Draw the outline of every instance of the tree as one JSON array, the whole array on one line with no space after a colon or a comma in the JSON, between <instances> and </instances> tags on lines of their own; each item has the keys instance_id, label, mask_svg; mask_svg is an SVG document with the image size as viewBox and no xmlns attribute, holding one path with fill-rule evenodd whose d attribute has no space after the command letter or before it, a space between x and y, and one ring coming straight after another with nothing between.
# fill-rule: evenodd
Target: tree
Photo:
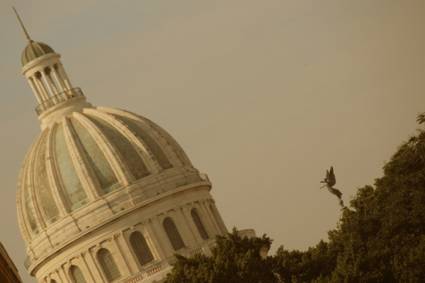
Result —
<instances>
[{"instance_id":1,"label":"tree","mask_svg":"<svg viewBox=\"0 0 425 283\"><path fill-rule=\"evenodd\" d=\"M418 135L411 138L403 144L392 158L384 167L384 176L376 180L375 187L367 186L359 190L356 197L351 201L352 209L344 211L339 227L330 233L330 245L340 246L337 263L332 276L336 282L422 282L425 277L425 253L423 253L425 245L425 133L421 130Z\"/></svg>"},{"instance_id":2,"label":"tree","mask_svg":"<svg viewBox=\"0 0 425 283\"><path fill-rule=\"evenodd\" d=\"M217 236L216 245L212 249L212 256L209 257L202 254L197 254L191 258L187 258L182 256L177 255L177 261L174 266L173 272L167 276L166 283L235 283L241 282L252 283L270 283L277 282L277 279L273 273L272 264L272 260L270 257L262 258L260 251L265 248L269 249L271 245L271 240L266 236L253 238L239 237L235 229L234 231L226 236Z\"/></svg>"},{"instance_id":3,"label":"tree","mask_svg":"<svg viewBox=\"0 0 425 283\"><path fill-rule=\"evenodd\" d=\"M213 283L260 282L386 282L423 282L425 277L425 132L421 130L401 146L384 167L384 175L375 181L374 186L366 186L360 188L348 207L344 207L338 226L329 233L329 241L322 241L305 251L290 251L280 247L275 256L270 256L263 260L259 255L259 248L263 245L270 246L271 240L266 237L250 239L240 239L235 232L226 237L219 237L212 257L198 255L190 259L179 257L173 271L166 282L209 282Z\"/></svg>"},{"instance_id":4,"label":"tree","mask_svg":"<svg viewBox=\"0 0 425 283\"><path fill-rule=\"evenodd\" d=\"M273 269L276 274L279 274L279 278L284 282L310 282L323 280L323 279L328 277L334 269L336 264L337 252L331 245L321 240L316 246L310 248L306 251L300 251L296 250L292 251L285 250L281 245L273 259L274 264Z\"/></svg>"},{"instance_id":5,"label":"tree","mask_svg":"<svg viewBox=\"0 0 425 283\"><path fill-rule=\"evenodd\" d=\"M423 114L419 114L417 117L417 122L420 124L425 123L425 113L421 113Z\"/></svg>"}]
</instances>

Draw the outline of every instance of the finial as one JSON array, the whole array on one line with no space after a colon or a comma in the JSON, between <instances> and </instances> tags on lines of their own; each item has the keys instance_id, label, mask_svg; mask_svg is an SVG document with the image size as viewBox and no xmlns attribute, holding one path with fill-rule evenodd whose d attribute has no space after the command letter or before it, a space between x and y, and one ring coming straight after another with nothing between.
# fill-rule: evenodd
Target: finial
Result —
<instances>
[{"instance_id":1,"label":"finial","mask_svg":"<svg viewBox=\"0 0 425 283\"><path fill-rule=\"evenodd\" d=\"M12 6L13 9L21 26L26 37L29 41L32 41L31 37L30 37L28 32L25 27L22 20L17 11L15 8L15 7Z\"/></svg>"}]
</instances>

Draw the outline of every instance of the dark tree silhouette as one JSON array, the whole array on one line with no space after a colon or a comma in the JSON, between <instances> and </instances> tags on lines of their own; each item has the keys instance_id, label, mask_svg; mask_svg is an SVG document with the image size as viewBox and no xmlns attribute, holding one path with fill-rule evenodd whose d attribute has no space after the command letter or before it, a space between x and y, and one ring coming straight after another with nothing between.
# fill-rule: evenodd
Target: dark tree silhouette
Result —
<instances>
[{"instance_id":1,"label":"dark tree silhouette","mask_svg":"<svg viewBox=\"0 0 425 283\"><path fill-rule=\"evenodd\" d=\"M417 122L420 124L425 123L425 113L421 113L423 114L419 114L417 117Z\"/></svg>"},{"instance_id":2,"label":"dark tree silhouette","mask_svg":"<svg viewBox=\"0 0 425 283\"><path fill-rule=\"evenodd\" d=\"M425 132L421 130L403 144L384 167L384 175L375 181L374 186L367 186L360 188L348 207L344 208L337 228L329 232L329 238L327 242L322 241L305 251L290 251L280 247L275 255L263 259L259 254L260 247L271 243L269 238L240 239L234 232L227 237L219 237L212 256L198 255L190 259L179 257L173 271L167 279L167 283L182 282L209 283L264 282L372 282L390 283L395 282L424 282L425 274Z\"/></svg>"},{"instance_id":3,"label":"dark tree silhouette","mask_svg":"<svg viewBox=\"0 0 425 283\"><path fill-rule=\"evenodd\" d=\"M221 236L217 237L216 245L212 250L212 256L209 257L202 254L197 254L191 258L187 258L177 255L177 261L174 266L173 272L169 274L165 282L168 283L235 283L239 282L254 283L268 283L277 282L276 277L272 269L272 261L270 257L264 258L261 255L261 250L265 248L270 248L271 241L268 237L264 236L260 238L256 237L251 239L239 237L234 229L233 233L229 234L225 237Z\"/></svg>"}]
</instances>

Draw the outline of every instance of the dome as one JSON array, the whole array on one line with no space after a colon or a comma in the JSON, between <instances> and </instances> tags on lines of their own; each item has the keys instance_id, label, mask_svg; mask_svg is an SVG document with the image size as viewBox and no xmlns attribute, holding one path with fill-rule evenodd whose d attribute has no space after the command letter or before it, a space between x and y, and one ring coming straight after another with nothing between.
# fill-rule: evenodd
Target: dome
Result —
<instances>
[{"instance_id":1,"label":"dome","mask_svg":"<svg viewBox=\"0 0 425 283\"><path fill-rule=\"evenodd\" d=\"M22 53L21 60L22 66L23 66L35 59L47 54L54 53L56 52L51 48L51 47L44 43L40 42L36 42L32 40L31 40L26 47Z\"/></svg>"},{"instance_id":2,"label":"dome","mask_svg":"<svg viewBox=\"0 0 425 283\"><path fill-rule=\"evenodd\" d=\"M208 177L197 170L177 142L163 129L148 119L124 110L94 106L88 102L80 88L73 86L58 55L46 44L32 41L23 26L29 44L22 54L22 72L35 96L37 103L36 111L41 128L41 132L30 147L24 160L19 177L16 202L19 227L26 246L27 257L24 264L30 274L40 282L161 282L171 268L172 259L177 252L187 256L202 252L208 254L216 236L226 234L227 230L210 193L212 186Z\"/></svg>"},{"instance_id":3,"label":"dome","mask_svg":"<svg viewBox=\"0 0 425 283\"><path fill-rule=\"evenodd\" d=\"M99 107L97 108L86 108L81 112L75 112L43 130L28 152L21 171L18 189L18 213L22 231L26 241L30 243L55 223L84 207L114 192L135 184L148 184L167 179L171 172L185 168L191 171L195 171L185 153L172 137L164 130L146 118L121 110ZM148 197L145 190L143 198Z\"/></svg>"}]
</instances>

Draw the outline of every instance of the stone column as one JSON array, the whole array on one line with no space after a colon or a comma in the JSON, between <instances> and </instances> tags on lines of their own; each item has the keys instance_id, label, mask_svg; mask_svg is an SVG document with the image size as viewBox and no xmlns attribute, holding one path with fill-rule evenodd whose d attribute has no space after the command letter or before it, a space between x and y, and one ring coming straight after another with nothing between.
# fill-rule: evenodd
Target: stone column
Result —
<instances>
[{"instance_id":1,"label":"stone column","mask_svg":"<svg viewBox=\"0 0 425 283\"><path fill-rule=\"evenodd\" d=\"M178 232L180 233L184 243L186 247L194 247L193 243L196 243L196 238L191 231L190 228L189 224L185 221L183 213L180 208L175 208L175 210L172 210L170 214L171 214L172 218L175 222Z\"/></svg>"},{"instance_id":2,"label":"stone column","mask_svg":"<svg viewBox=\"0 0 425 283\"><path fill-rule=\"evenodd\" d=\"M42 102L42 98L39 93L34 82L32 77L28 78L28 80L30 87L32 90L35 96L38 103L39 104L43 103Z\"/></svg>"},{"instance_id":3,"label":"stone column","mask_svg":"<svg viewBox=\"0 0 425 283\"><path fill-rule=\"evenodd\" d=\"M152 218L152 227L154 232L159 243L159 246L162 250L165 256L164 259L168 258L174 254L174 250L168 238L167 237L162 224L162 220L164 217L157 216Z\"/></svg>"},{"instance_id":4,"label":"stone column","mask_svg":"<svg viewBox=\"0 0 425 283\"><path fill-rule=\"evenodd\" d=\"M63 63L59 63L58 66L58 71L60 75L63 79L63 81L67 90L71 90L72 88L70 81L66 73L62 64Z\"/></svg>"},{"instance_id":5,"label":"stone column","mask_svg":"<svg viewBox=\"0 0 425 283\"><path fill-rule=\"evenodd\" d=\"M162 245L160 241L159 237L152 227L154 225L150 220L146 223L145 223L143 227L146 233L147 234L144 234L145 238L148 243L150 249L154 256L157 260L161 259L161 260L166 258L166 255Z\"/></svg>"},{"instance_id":6,"label":"stone column","mask_svg":"<svg viewBox=\"0 0 425 283\"><path fill-rule=\"evenodd\" d=\"M192 218L191 213L191 207L187 205L186 205L181 208L183 216L185 219L185 221L188 225L193 237L194 238L196 243L201 243L204 241L200 235L200 234ZM209 230L208 228L207 232L209 232ZM203 222L204 226L207 226L204 224ZM207 234L210 235L209 233Z\"/></svg>"},{"instance_id":7,"label":"stone column","mask_svg":"<svg viewBox=\"0 0 425 283\"><path fill-rule=\"evenodd\" d=\"M35 84L38 89L40 94L43 99L41 100L45 101L46 104L45 105L46 107L51 106L48 103L49 97L47 93L47 91L42 81L41 82L41 77L39 78L35 77Z\"/></svg>"},{"instance_id":8,"label":"stone column","mask_svg":"<svg viewBox=\"0 0 425 283\"><path fill-rule=\"evenodd\" d=\"M41 79L44 83L45 86L47 90L48 96L52 98L53 102L57 103L59 102L57 98L57 97L54 96L54 91L52 87L47 78L47 76L45 72L43 72L45 71L41 72Z\"/></svg>"},{"instance_id":9,"label":"stone column","mask_svg":"<svg viewBox=\"0 0 425 283\"><path fill-rule=\"evenodd\" d=\"M114 244L115 248L120 256L121 257L121 261L116 261L116 264L121 267L120 270L120 272L125 270L126 271L125 274L121 274L121 275L128 276L132 274L132 271L131 271L129 266L128 259L124 253L123 252L117 240L117 238L121 236L122 238L122 234L118 235L114 235L112 239L112 240ZM121 262L125 264L120 264Z\"/></svg>"},{"instance_id":10,"label":"stone column","mask_svg":"<svg viewBox=\"0 0 425 283\"><path fill-rule=\"evenodd\" d=\"M55 82L52 77L52 71L49 72L49 73L45 75L46 78L53 92L52 91L52 95L57 95L59 92L59 90Z\"/></svg>"},{"instance_id":11,"label":"stone column","mask_svg":"<svg viewBox=\"0 0 425 283\"><path fill-rule=\"evenodd\" d=\"M66 89L64 82L61 77L60 77L56 68L54 66L51 71L53 75L53 77L57 83L60 88L61 93L62 92L65 91L65 87Z\"/></svg>"},{"instance_id":12,"label":"stone column","mask_svg":"<svg viewBox=\"0 0 425 283\"><path fill-rule=\"evenodd\" d=\"M99 266L96 259L95 260L95 255L92 254L95 253L97 251L96 248L88 249L89 261L94 268L92 269L96 271L95 277L95 281L93 282L105 282L102 272L99 268Z\"/></svg>"},{"instance_id":13,"label":"stone column","mask_svg":"<svg viewBox=\"0 0 425 283\"><path fill-rule=\"evenodd\" d=\"M61 283L67 283L69 282L66 277L64 273L63 275L63 271L62 268L59 267L56 271L58 277Z\"/></svg>"},{"instance_id":14,"label":"stone column","mask_svg":"<svg viewBox=\"0 0 425 283\"><path fill-rule=\"evenodd\" d=\"M90 277L92 281L92 282L96 282L95 278L92 272L90 267L89 267L85 257L85 253L82 253L80 254L81 260L84 264L84 268L85 268L87 272L86 272Z\"/></svg>"},{"instance_id":15,"label":"stone column","mask_svg":"<svg viewBox=\"0 0 425 283\"><path fill-rule=\"evenodd\" d=\"M222 233L220 234L224 234L228 232L228 231L214 203L212 200L207 200L207 201L203 203L203 204L208 212L209 211L215 221L220 229L218 230Z\"/></svg>"},{"instance_id":16,"label":"stone column","mask_svg":"<svg viewBox=\"0 0 425 283\"><path fill-rule=\"evenodd\" d=\"M138 266L135 261L133 254L133 253L130 249L129 245L129 241L127 240L127 236L124 232L120 231L120 236L116 238L116 242L118 247L119 245L122 254L126 259L126 263L130 272L130 274L134 274L138 272L139 272L139 270ZM124 231L127 233L132 234L131 233L136 230L132 230L128 229L130 230Z\"/></svg>"},{"instance_id":17,"label":"stone column","mask_svg":"<svg viewBox=\"0 0 425 283\"><path fill-rule=\"evenodd\" d=\"M214 219L210 213L209 213L207 208L201 204L203 203L201 202L197 202L195 206L199 211L200 213L201 221L204 221L206 227L209 232L209 236L213 238L217 235L220 234L220 229L219 227L214 220Z\"/></svg>"},{"instance_id":18,"label":"stone column","mask_svg":"<svg viewBox=\"0 0 425 283\"><path fill-rule=\"evenodd\" d=\"M65 280L66 283L73 283L72 280L69 275L69 264L67 264L68 266L63 265L61 266L61 270L64 276Z\"/></svg>"}]
</instances>

